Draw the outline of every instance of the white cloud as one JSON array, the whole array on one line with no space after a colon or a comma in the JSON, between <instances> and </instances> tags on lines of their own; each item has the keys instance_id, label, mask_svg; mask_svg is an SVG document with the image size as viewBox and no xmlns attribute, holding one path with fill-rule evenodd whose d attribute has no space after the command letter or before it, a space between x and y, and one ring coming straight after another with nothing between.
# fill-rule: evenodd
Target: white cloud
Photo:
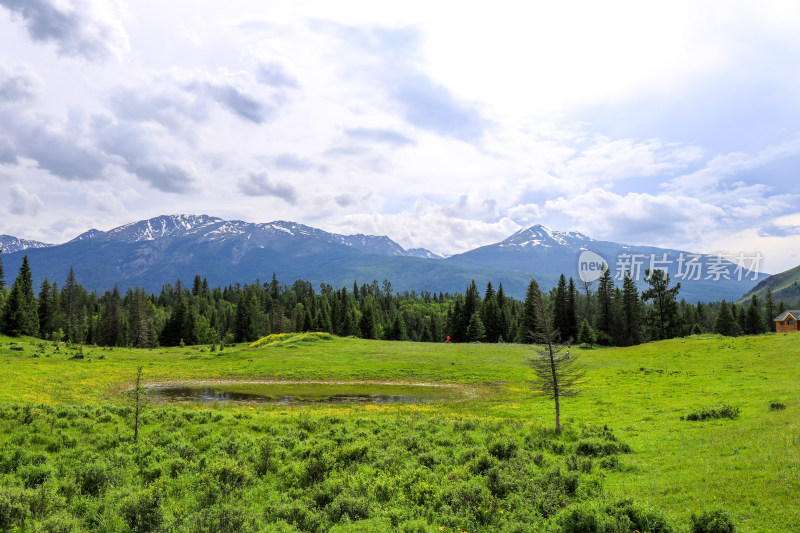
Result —
<instances>
[{"instance_id":1,"label":"white cloud","mask_svg":"<svg viewBox=\"0 0 800 533\"><path fill-rule=\"evenodd\" d=\"M10 187L8 205L11 212L18 215L24 215L35 216L44 208L44 204L41 200L38 195L29 192L19 184L15 184Z\"/></svg>"}]
</instances>

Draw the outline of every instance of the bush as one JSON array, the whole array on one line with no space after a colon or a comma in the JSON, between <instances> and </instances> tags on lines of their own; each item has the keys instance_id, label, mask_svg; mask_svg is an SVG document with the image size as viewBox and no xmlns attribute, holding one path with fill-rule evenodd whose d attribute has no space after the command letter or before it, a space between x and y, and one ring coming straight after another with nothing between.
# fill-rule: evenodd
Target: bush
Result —
<instances>
[{"instance_id":1,"label":"bush","mask_svg":"<svg viewBox=\"0 0 800 533\"><path fill-rule=\"evenodd\" d=\"M514 441L508 438L504 438L490 443L488 446L488 450L491 455L500 460L507 460L514 456L519 445Z\"/></svg>"},{"instance_id":2,"label":"bush","mask_svg":"<svg viewBox=\"0 0 800 533\"><path fill-rule=\"evenodd\" d=\"M28 507L24 491L16 487L0 487L0 531L6 531L18 524L22 524L26 518L28 513Z\"/></svg>"},{"instance_id":3,"label":"bush","mask_svg":"<svg viewBox=\"0 0 800 533\"><path fill-rule=\"evenodd\" d=\"M779 401L772 401L769 406L771 411L782 410L786 408L785 404Z\"/></svg>"},{"instance_id":4,"label":"bush","mask_svg":"<svg viewBox=\"0 0 800 533\"><path fill-rule=\"evenodd\" d=\"M693 514L691 517L691 533L735 533L736 529L735 524L727 512L721 509L714 510L702 512L698 515Z\"/></svg>"},{"instance_id":5,"label":"bush","mask_svg":"<svg viewBox=\"0 0 800 533\"><path fill-rule=\"evenodd\" d=\"M151 487L124 498L120 506L120 515L132 531L141 532L158 531L163 520L163 511L159 503L160 498L156 487Z\"/></svg>"},{"instance_id":6,"label":"bush","mask_svg":"<svg viewBox=\"0 0 800 533\"><path fill-rule=\"evenodd\" d=\"M737 419L740 413L740 409L727 404L719 404L721 405L710 407L704 407L689 413L685 418L685 420L692 421L701 421L709 419L724 419L722 418Z\"/></svg>"}]
</instances>

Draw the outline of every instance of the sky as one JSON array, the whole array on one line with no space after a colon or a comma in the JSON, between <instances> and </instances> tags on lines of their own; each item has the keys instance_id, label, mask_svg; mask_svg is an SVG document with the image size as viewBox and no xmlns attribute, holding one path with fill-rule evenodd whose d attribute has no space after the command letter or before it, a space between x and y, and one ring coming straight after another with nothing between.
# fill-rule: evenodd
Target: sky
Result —
<instances>
[{"instance_id":1,"label":"sky","mask_svg":"<svg viewBox=\"0 0 800 533\"><path fill-rule=\"evenodd\" d=\"M600 239L702 252L762 252L764 270L775 273L800 264L800 3L793 0L670 2L613 1L511 2L326 2L242 0L0 0L0 233L53 243L64 242L93 227L102 230L164 214L202 214L253 222L290 220L334 232L387 235L402 245L451 254L499 241L521 228L539 224Z\"/></svg>"}]
</instances>

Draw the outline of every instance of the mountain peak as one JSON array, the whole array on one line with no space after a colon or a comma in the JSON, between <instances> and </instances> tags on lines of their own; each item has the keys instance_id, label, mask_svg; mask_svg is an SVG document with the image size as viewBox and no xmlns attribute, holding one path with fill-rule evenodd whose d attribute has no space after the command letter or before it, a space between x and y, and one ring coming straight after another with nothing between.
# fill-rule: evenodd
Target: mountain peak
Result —
<instances>
[{"instance_id":1,"label":"mountain peak","mask_svg":"<svg viewBox=\"0 0 800 533\"><path fill-rule=\"evenodd\" d=\"M28 249L43 248L55 246L52 244L23 239L8 235L0 235L0 249L3 253L8 254Z\"/></svg>"},{"instance_id":2,"label":"mountain peak","mask_svg":"<svg viewBox=\"0 0 800 533\"><path fill-rule=\"evenodd\" d=\"M512 246L523 247L542 246L546 247L579 245L591 240L589 237L577 232L560 232L543 225L539 224L527 228L521 229L500 243L501 246Z\"/></svg>"}]
</instances>

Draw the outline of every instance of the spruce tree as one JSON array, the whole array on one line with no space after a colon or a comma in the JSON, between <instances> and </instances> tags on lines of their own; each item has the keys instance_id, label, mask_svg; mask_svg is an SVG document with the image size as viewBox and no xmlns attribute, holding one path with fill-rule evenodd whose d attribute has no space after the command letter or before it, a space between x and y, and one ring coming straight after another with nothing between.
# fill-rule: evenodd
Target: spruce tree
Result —
<instances>
[{"instance_id":1,"label":"spruce tree","mask_svg":"<svg viewBox=\"0 0 800 533\"><path fill-rule=\"evenodd\" d=\"M121 346L124 342L124 317L122 305L122 300L117 285L115 285L113 291L107 292L104 298L104 306L101 314L98 338L97 343L103 346Z\"/></svg>"},{"instance_id":2,"label":"spruce tree","mask_svg":"<svg viewBox=\"0 0 800 533\"><path fill-rule=\"evenodd\" d=\"M735 320L730 308L724 299L720 305L720 306L714 325L714 332L720 334L727 336L737 336L739 333L739 327Z\"/></svg>"},{"instance_id":3,"label":"spruce tree","mask_svg":"<svg viewBox=\"0 0 800 533\"><path fill-rule=\"evenodd\" d=\"M83 335L83 317L81 316L82 306L80 300L80 288L76 281L74 270L71 266L64 287L62 288L61 299L62 314L65 327L65 331L68 341L75 342L81 342Z\"/></svg>"},{"instance_id":4,"label":"spruce tree","mask_svg":"<svg viewBox=\"0 0 800 533\"><path fill-rule=\"evenodd\" d=\"M568 339L567 310L567 290L566 279L563 273L560 276L555 292L552 323L554 334L561 339Z\"/></svg>"},{"instance_id":5,"label":"spruce tree","mask_svg":"<svg viewBox=\"0 0 800 533\"><path fill-rule=\"evenodd\" d=\"M46 277L41 285L38 300L39 334L41 337L46 339L53 331L53 311L50 300L51 285Z\"/></svg>"},{"instance_id":6,"label":"spruce tree","mask_svg":"<svg viewBox=\"0 0 800 533\"><path fill-rule=\"evenodd\" d=\"M749 305L746 311L745 324L745 334L752 335L760 334L765 332L765 326L757 296L753 294Z\"/></svg>"},{"instance_id":7,"label":"spruce tree","mask_svg":"<svg viewBox=\"0 0 800 533\"><path fill-rule=\"evenodd\" d=\"M510 331L510 316L507 307L507 302L503 288L502 283L499 283L498 289L495 295L495 299L497 303L498 311L498 329L501 331L500 336L504 341L513 340L513 336Z\"/></svg>"},{"instance_id":8,"label":"spruce tree","mask_svg":"<svg viewBox=\"0 0 800 533\"><path fill-rule=\"evenodd\" d=\"M498 307L495 295L493 294L490 299L484 301L483 310L481 314L483 318L483 324L485 328L485 337L487 342L494 343L498 342L503 335L503 331L501 326L500 315L501 311Z\"/></svg>"},{"instance_id":9,"label":"spruce tree","mask_svg":"<svg viewBox=\"0 0 800 533\"><path fill-rule=\"evenodd\" d=\"M471 316L466 333L466 342L479 342L483 340L485 336L485 329L480 317L480 313L476 312Z\"/></svg>"},{"instance_id":10,"label":"spruce tree","mask_svg":"<svg viewBox=\"0 0 800 533\"><path fill-rule=\"evenodd\" d=\"M0 250L0 291L2 291L5 287L5 282L3 266L2 255L2 250ZM1 313L2 309L0 309Z\"/></svg>"},{"instance_id":11,"label":"spruce tree","mask_svg":"<svg viewBox=\"0 0 800 533\"><path fill-rule=\"evenodd\" d=\"M581 325L578 335L578 342L587 346L592 347L597 341L595 332L589 324L588 320L584 319Z\"/></svg>"},{"instance_id":12,"label":"spruce tree","mask_svg":"<svg viewBox=\"0 0 800 533\"><path fill-rule=\"evenodd\" d=\"M527 290L522 315L520 318L520 323L517 329L517 342L528 344L534 343L535 336L540 333L541 325L539 319L540 315L537 308L538 303L541 299L538 283L532 279Z\"/></svg>"},{"instance_id":13,"label":"spruce tree","mask_svg":"<svg viewBox=\"0 0 800 533\"><path fill-rule=\"evenodd\" d=\"M39 330L39 324L38 307L33 288L32 276L27 255L24 255L18 276L14 282L7 300L3 320L3 332L13 336L23 335L32 336L38 336Z\"/></svg>"},{"instance_id":14,"label":"spruce tree","mask_svg":"<svg viewBox=\"0 0 800 533\"><path fill-rule=\"evenodd\" d=\"M641 344L641 304L636 284L629 270L624 273L623 284L622 318L623 324L623 344L627 346Z\"/></svg>"},{"instance_id":15,"label":"spruce tree","mask_svg":"<svg viewBox=\"0 0 800 533\"><path fill-rule=\"evenodd\" d=\"M576 289L573 278L570 277L567 289L567 294L565 312L565 319L566 334L563 338L566 340L572 339L576 339L578 334L578 325L576 301Z\"/></svg>"},{"instance_id":16,"label":"spruce tree","mask_svg":"<svg viewBox=\"0 0 800 533\"><path fill-rule=\"evenodd\" d=\"M767 289L765 300L765 320L768 331L775 332L776 330L776 324L775 319L777 315L775 312L775 307L771 289Z\"/></svg>"},{"instance_id":17,"label":"spruce tree","mask_svg":"<svg viewBox=\"0 0 800 533\"><path fill-rule=\"evenodd\" d=\"M676 297L680 288L680 282L673 287L669 287L669 274L659 269L652 271L648 269L645 274L649 288L642 293L642 300L652 300L654 308L651 313L651 323L652 337L657 340L672 338L680 334L680 324Z\"/></svg>"},{"instance_id":18,"label":"spruce tree","mask_svg":"<svg viewBox=\"0 0 800 533\"><path fill-rule=\"evenodd\" d=\"M611 337L614 331L614 316L612 299L614 291L614 283L609 269L605 267L601 275L596 293L597 310L595 324L597 331Z\"/></svg>"}]
</instances>

